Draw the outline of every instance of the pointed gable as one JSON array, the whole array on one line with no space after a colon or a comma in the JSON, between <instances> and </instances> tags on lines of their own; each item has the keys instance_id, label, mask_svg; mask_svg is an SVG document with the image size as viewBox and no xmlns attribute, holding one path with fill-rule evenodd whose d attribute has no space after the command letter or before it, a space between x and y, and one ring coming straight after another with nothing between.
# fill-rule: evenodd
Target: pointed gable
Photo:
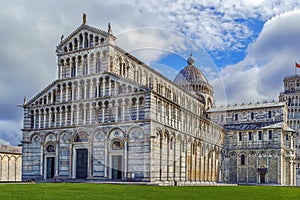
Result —
<instances>
[{"instance_id":1,"label":"pointed gable","mask_svg":"<svg viewBox=\"0 0 300 200\"><path fill-rule=\"evenodd\" d=\"M85 48L93 47L98 46L98 45L107 43L109 41L108 38L114 41L116 37L112 35L110 24L108 24L108 31L101 30L94 27L92 27L86 24L86 16L87 15L83 14L83 21L81 25L77 28L69 35L65 38L62 34L61 40L58 46L57 47L57 54L61 54L78 50Z\"/></svg>"}]
</instances>

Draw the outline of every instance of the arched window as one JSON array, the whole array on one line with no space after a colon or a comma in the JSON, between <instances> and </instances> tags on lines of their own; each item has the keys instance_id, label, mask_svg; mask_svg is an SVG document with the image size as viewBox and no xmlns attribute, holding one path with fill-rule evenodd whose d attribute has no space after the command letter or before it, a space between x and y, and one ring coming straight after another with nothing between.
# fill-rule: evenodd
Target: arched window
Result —
<instances>
[{"instance_id":1,"label":"arched window","mask_svg":"<svg viewBox=\"0 0 300 200\"><path fill-rule=\"evenodd\" d=\"M101 65L100 58L97 58L96 63L96 73L99 73L101 69Z\"/></svg>"},{"instance_id":2,"label":"arched window","mask_svg":"<svg viewBox=\"0 0 300 200\"><path fill-rule=\"evenodd\" d=\"M94 46L94 42L93 35L91 33L89 40L90 38L90 46L89 44L90 47Z\"/></svg>"},{"instance_id":3,"label":"arched window","mask_svg":"<svg viewBox=\"0 0 300 200\"><path fill-rule=\"evenodd\" d=\"M83 34L85 35L84 44L84 48L87 48L89 46L88 41L88 33Z\"/></svg>"},{"instance_id":4,"label":"arched window","mask_svg":"<svg viewBox=\"0 0 300 200\"><path fill-rule=\"evenodd\" d=\"M95 38L95 45L98 45L99 43L99 37L97 35Z\"/></svg>"},{"instance_id":5,"label":"arched window","mask_svg":"<svg viewBox=\"0 0 300 200\"><path fill-rule=\"evenodd\" d=\"M131 117L132 120L136 120L137 116L137 99L133 98L132 101L130 113Z\"/></svg>"},{"instance_id":6,"label":"arched window","mask_svg":"<svg viewBox=\"0 0 300 200\"><path fill-rule=\"evenodd\" d=\"M85 75L89 74L88 73L88 65L86 59L83 63L83 70L82 74Z\"/></svg>"},{"instance_id":7,"label":"arched window","mask_svg":"<svg viewBox=\"0 0 300 200\"><path fill-rule=\"evenodd\" d=\"M76 75L76 67L75 62L72 63L71 72L71 77L75 77Z\"/></svg>"},{"instance_id":8,"label":"arched window","mask_svg":"<svg viewBox=\"0 0 300 200\"><path fill-rule=\"evenodd\" d=\"M79 48L80 50L83 46L83 37L81 33L79 36Z\"/></svg>"},{"instance_id":9,"label":"arched window","mask_svg":"<svg viewBox=\"0 0 300 200\"><path fill-rule=\"evenodd\" d=\"M34 127L35 120L34 119L34 115L33 112L30 116L30 123L31 121L30 126L32 130Z\"/></svg>"},{"instance_id":10,"label":"arched window","mask_svg":"<svg viewBox=\"0 0 300 200\"><path fill-rule=\"evenodd\" d=\"M243 153L241 156L241 165L245 165L245 155Z\"/></svg>"},{"instance_id":11,"label":"arched window","mask_svg":"<svg viewBox=\"0 0 300 200\"><path fill-rule=\"evenodd\" d=\"M72 51L73 50L73 46L71 42L69 44L69 51Z\"/></svg>"},{"instance_id":12,"label":"arched window","mask_svg":"<svg viewBox=\"0 0 300 200\"><path fill-rule=\"evenodd\" d=\"M76 37L74 40L74 50L77 50L78 48L78 39Z\"/></svg>"}]
</instances>

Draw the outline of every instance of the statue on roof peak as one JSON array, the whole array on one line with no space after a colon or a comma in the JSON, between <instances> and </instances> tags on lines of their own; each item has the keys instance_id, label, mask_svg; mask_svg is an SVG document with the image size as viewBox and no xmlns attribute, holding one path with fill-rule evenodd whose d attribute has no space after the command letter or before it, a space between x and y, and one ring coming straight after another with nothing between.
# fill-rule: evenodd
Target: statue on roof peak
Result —
<instances>
[{"instance_id":1,"label":"statue on roof peak","mask_svg":"<svg viewBox=\"0 0 300 200\"><path fill-rule=\"evenodd\" d=\"M81 22L85 25L87 21L87 17L85 13L83 13L83 17L82 18L83 22Z\"/></svg>"}]
</instances>

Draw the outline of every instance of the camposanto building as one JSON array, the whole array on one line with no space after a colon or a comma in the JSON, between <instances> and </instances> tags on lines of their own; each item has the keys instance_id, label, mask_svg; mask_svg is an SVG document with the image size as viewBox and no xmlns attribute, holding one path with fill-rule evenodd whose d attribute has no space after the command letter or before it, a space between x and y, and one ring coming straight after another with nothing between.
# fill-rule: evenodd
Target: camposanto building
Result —
<instances>
[{"instance_id":1,"label":"camposanto building","mask_svg":"<svg viewBox=\"0 0 300 200\"><path fill-rule=\"evenodd\" d=\"M109 24L107 32L88 26L84 15L82 24L66 38L62 38L56 50L58 63L58 78L23 105L24 112L22 177L23 181L34 179L38 181L52 180L105 180L140 181L173 184L191 184L223 182L238 183L244 179L234 178L247 171L239 171L238 163L242 155L242 150L235 153L235 160L230 160L231 152L228 139L235 138L236 132L215 120L210 120L220 114L214 107L213 89L203 74L194 64L194 60L192 56L187 60L188 65L181 70L173 81L168 79L135 57L117 46ZM293 185L294 181L285 181L285 177L293 177L294 170L278 173L288 165L282 164L285 159L277 160L278 171L269 171L269 165L261 163L251 165L251 171L257 178L250 183L263 183L260 170L267 168L267 177L276 175L277 179L266 178L263 182L284 185ZM286 109L284 103L279 105L280 117L270 121L268 125L281 123L279 131L275 131L277 138L283 136L287 130L285 117ZM267 153L276 151L275 157L280 157L279 149L285 149L280 142L271 151L269 146L261 146ZM276 129L279 127L259 127L263 130ZM244 163L248 157L249 151L245 149ZM258 151L256 156L265 155Z\"/></svg>"},{"instance_id":2,"label":"camposanto building","mask_svg":"<svg viewBox=\"0 0 300 200\"><path fill-rule=\"evenodd\" d=\"M21 147L12 146L4 145L0 144L0 182L10 182L21 181L22 163L22 152Z\"/></svg>"}]
</instances>

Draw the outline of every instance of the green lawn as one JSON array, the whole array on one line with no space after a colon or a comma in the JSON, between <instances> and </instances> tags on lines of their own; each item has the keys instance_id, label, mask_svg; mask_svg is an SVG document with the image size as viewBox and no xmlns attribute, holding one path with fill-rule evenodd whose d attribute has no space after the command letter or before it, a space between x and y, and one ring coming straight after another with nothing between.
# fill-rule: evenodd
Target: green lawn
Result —
<instances>
[{"instance_id":1,"label":"green lawn","mask_svg":"<svg viewBox=\"0 0 300 200\"><path fill-rule=\"evenodd\" d=\"M72 199L70 200L82 199L90 200L95 199L107 199L111 200L116 199L120 200L127 199L187 199L185 200L194 199L215 199L220 200L224 199L229 200L235 199L239 200L246 199L268 199L273 200L280 199L284 200L291 199L300 199L300 188L296 187L249 186L221 186L217 187L209 186L204 186L200 187L192 186L177 187L169 186L155 186L133 185L94 184L62 183L43 183L39 184L0 184L0 196L2 200L13 199L32 199Z\"/></svg>"}]
</instances>

